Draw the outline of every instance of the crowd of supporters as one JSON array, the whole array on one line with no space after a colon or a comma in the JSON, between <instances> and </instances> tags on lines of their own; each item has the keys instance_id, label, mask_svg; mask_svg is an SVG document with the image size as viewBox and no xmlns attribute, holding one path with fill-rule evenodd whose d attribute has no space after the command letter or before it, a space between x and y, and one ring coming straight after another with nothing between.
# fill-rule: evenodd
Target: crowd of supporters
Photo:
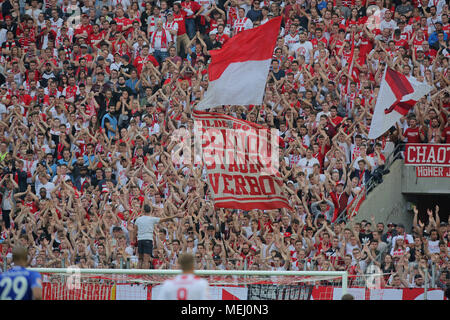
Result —
<instances>
[{"instance_id":1,"label":"crowd of supporters","mask_svg":"<svg viewBox=\"0 0 450 320\"><path fill-rule=\"evenodd\" d=\"M449 221L441 220L438 206L429 210L422 222L415 208L413 230L405 230L404 225L377 221L376 212L370 222L340 219L348 204L362 192L372 176L380 184L388 150L404 142L429 143L450 143L449 92L448 5L445 0L365 0L290 0L286 1L228 0L171 1L93 0L5 0L1 2L0 33L0 169L1 217L0 224L1 268L10 266L12 245L19 242L28 247L31 267L132 268L176 268L176 258L182 252L194 252L198 269L301 270L347 270L352 275L363 275L375 267L383 274L383 285L394 287L423 287L427 277L434 277L436 287L447 288L449 281ZM294 210L242 210L214 209L202 166L174 164L171 154L176 144L171 138L175 130L185 126L191 133L194 125L191 112L207 90L209 51L220 48L238 33L258 26L281 14L283 20L268 79L263 105L245 106L223 106L215 111L279 129L280 135L280 172L285 180L284 189ZM375 141L367 137L383 71L386 65L433 86L434 90L418 102L400 122ZM136 218L147 214L162 219L153 228L151 258L138 254Z\"/></svg>"}]
</instances>

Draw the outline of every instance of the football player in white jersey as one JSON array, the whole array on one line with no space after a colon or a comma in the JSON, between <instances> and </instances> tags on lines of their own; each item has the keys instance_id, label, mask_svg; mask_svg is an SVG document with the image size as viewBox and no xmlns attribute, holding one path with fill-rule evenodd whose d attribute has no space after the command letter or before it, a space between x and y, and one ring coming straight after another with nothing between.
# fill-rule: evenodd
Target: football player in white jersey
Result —
<instances>
[{"instance_id":1,"label":"football player in white jersey","mask_svg":"<svg viewBox=\"0 0 450 320\"><path fill-rule=\"evenodd\" d=\"M190 253L184 253L178 257L178 263L183 272L182 274L175 277L174 279L166 280L161 287L160 292L157 298L159 300L205 300L209 299L208 294L209 284L206 280L194 275L194 263L195 265L194 256Z\"/></svg>"}]
</instances>

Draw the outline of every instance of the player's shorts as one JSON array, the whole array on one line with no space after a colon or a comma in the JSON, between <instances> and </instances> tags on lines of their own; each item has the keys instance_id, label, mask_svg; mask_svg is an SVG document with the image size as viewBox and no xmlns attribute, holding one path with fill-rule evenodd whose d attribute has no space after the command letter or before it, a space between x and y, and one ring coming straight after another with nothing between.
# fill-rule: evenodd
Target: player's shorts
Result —
<instances>
[{"instance_id":1,"label":"player's shorts","mask_svg":"<svg viewBox=\"0 0 450 320\"><path fill-rule=\"evenodd\" d=\"M153 247L153 241L151 240L138 240L138 254L147 254L152 255Z\"/></svg>"}]
</instances>

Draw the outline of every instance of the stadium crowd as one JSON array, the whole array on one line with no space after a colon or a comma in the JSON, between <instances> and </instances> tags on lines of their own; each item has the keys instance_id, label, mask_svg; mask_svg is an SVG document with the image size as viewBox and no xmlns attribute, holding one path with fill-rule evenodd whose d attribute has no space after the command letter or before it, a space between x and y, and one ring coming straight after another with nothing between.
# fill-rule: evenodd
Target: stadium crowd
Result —
<instances>
[{"instance_id":1,"label":"stadium crowd","mask_svg":"<svg viewBox=\"0 0 450 320\"><path fill-rule=\"evenodd\" d=\"M424 287L425 277L435 276L437 287L446 288L449 284L449 221L441 220L438 206L429 210L422 222L415 208L413 231L400 224L378 222L375 215L369 222L341 219L348 204L361 193L372 176L381 183L387 147L407 142L428 143L449 143L449 38L448 5L444 0L353 0L291 0L281 1L239 0L159 1L103 0L2 0L0 21L0 120L1 266L9 266L12 245L19 242L29 248L31 267L132 268L176 268L176 257L182 252L194 252L198 269L300 270L347 270L352 275L361 276L374 266L381 270L385 287ZM175 130L185 126L192 134L193 122L191 112L207 90L209 51L219 48L239 32L256 27L279 15L283 20L268 79L263 106L225 106L215 110L280 130L281 171L285 181L284 189L294 210L243 210L214 209L202 166L174 164L171 154L177 142L170 140ZM420 101L398 124L375 141L367 137L385 64L436 88ZM145 244L140 254L136 235L142 225L134 220L141 216L159 217L151 237L151 252Z\"/></svg>"}]
</instances>

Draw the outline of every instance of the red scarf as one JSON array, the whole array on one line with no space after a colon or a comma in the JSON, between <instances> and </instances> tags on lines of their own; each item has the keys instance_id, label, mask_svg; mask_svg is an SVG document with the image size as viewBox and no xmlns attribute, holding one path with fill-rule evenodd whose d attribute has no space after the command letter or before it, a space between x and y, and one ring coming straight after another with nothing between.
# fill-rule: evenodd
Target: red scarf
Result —
<instances>
[{"instance_id":1,"label":"red scarf","mask_svg":"<svg viewBox=\"0 0 450 320\"><path fill-rule=\"evenodd\" d=\"M155 48L155 41L157 33L160 32L162 33L161 38L161 48L167 48L167 39L166 30L164 28L160 31L155 31L153 37L152 43L152 47Z\"/></svg>"},{"instance_id":2,"label":"red scarf","mask_svg":"<svg viewBox=\"0 0 450 320\"><path fill-rule=\"evenodd\" d=\"M362 184L362 180L364 179L365 169L360 173L359 179L360 178L358 185L359 186L363 185Z\"/></svg>"},{"instance_id":3,"label":"red scarf","mask_svg":"<svg viewBox=\"0 0 450 320\"><path fill-rule=\"evenodd\" d=\"M62 143L58 143L57 148L57 158L58 160L62 159L62 152L64 148L64 145Z\"/></svg>"}]
</instances>

